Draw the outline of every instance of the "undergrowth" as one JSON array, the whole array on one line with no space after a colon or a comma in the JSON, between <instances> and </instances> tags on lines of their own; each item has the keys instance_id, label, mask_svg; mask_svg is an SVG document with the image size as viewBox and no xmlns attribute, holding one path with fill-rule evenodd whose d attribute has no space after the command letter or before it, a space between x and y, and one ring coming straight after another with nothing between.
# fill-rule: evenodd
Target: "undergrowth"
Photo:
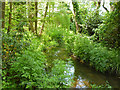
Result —
<instances>
[{"instance_id":1,"label":"undergrowth","mask_svg":"<svg viewBox=\"0 0 120 90\"><path fill-rule=\"evenodd\" d=\"M15 33L15 38L13 38L14 34L12 35L7 35L5 32L3 38L5 39L4 42L5 43L3 47L3 54L4 52L3 62L4 67L2 75L3 77L2 88L40 88L64 88L69 87L68 83L69 82L64 79L69 77L70 76L63 72L70 72L66 69L66 65L65 61L61 60L57 60L59 59L53 61L53 67L52 65L51 70L50 72L47 64L47 60L45 55L43 51L48 48L54 46L58 45L60 43L56 40L49 40L50 37L46 38L46 36L44 39L44 34L41 40L39 37L33 37L28 31L27 34L22 36L19 40L20 41L16 40L17 35ZM14 50L14 54L13 57L11 57L12 53L7 53L8 51L9 49L9 52L13 52ZM19 48L18 47L23 49L19 49L17 52L15 48ZM25 46L24 43L28 43L30 45ZM26 39L30 39L28 40L26 42ZM9 43L12 43L12 48L11 46L11 44ZM5 58L4 57L7 57L7 59ZM31 37L29 37L26 36L30 36ZM10 45L10 46L6 46L9 45ZM4 51L7 50L6 52ZM8 60L9 62L6 61ZM17 31L16 33L18 33ZM6 41L7 40L9 41ZM28 41L30 42L27 42Z\"/></svg>"},{"instance_id":2,"label":"undergrowth","mask_svg":"<svg viewBox=\"0 0 120 90\"><path fill-rule=\"evenodd\" d=\"M103 72L107 72L111 73L116 72L114 73L120 74L120 63L118 57L118 51L113 49L109 50L108 49L108 48L103 46L99 43L93 42L90 38L90 37L83 35L79 34L75 35L71 35L71 32L70 34L66 36L64 40L65 40L66 48L69 52L71 55L72 53L76 56L85 62L89 63L91 67L92 66L96 68L96 70Z\"/></svg>"}]
</instances>

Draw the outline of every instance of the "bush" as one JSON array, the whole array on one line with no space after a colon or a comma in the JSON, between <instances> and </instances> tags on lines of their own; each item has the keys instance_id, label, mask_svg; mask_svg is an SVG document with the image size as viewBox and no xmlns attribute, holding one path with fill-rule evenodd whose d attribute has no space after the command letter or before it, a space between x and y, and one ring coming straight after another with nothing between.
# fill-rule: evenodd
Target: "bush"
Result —
<instances>
[{"instance_id":1,"label":"bush","mask_svg":"<svg viewBox=\"0 0 120 90\"><path fill-rule=\"evenodd\" d=\"M73 53L72 52L73 46L74 46L75 38L74 33L71 31L67 32L66 32L63 39L65 44L65 46L69 54Z\"/></svg>"},{"instance_id":2,"label":"bush","mask_svg":"<svg viewBox=\"0 0 120 90\"><path fill-rule=\"evenodd\" d=\"M45 57L46 57L42 51L42 47L40 43L42 42L36 42L39 41L35 38L36 39L33 39L30 46L21 54L17 53L17 56L15 61L11 65L11 67L8 72L7 70L3 71L3 88L53 88L70 87L66 84L69 82L64 79L70 77L65 73L64 73L65 71L68 72L67 68L66 70L66 65L65 61L59 60L55 60L53 61L53 65L50 71L47 64L47 61ZM8 73L10 74L8 76L4 76Z\"/></svg>"},{"instance_id":3,"label":"bush","mask_svg":"<svg viewBox=\"0 0 120 90\"><path fill-rule=\"evenodd\" d=\"M17 60L16 58L17 61L15 61L10 69L11 72L10 72L12 76L8 78L10 78L10 87L14 88L15 87L22 87L20 86L28 88L33 86L37 86L38 84L38 82L42 82L42 78L43 79L45 75L44 76L45 70L44 72L45 66L45 59L42 53L41 52L41 51L26 50L23 54L23 55L18 56Z\"/></svg>"},{"instance_id":4,"label":"bush","mask_svg":"<svg viewBox=\"0 0 120 90\"><path fill-rule=\"evenodd\" d=\"M69 70L66 69L69 67L66 67L66 64L64 60L59 60L57 59L53 61L53 65L50 72L48 73L46 79L43 80L45 84L45 86L43 87L48 88L65 88L70 87L70 82L73 80L70 79L70 75L68 75L69 71ZM68 78L68 81L65 79Z\"/></svg>"},{"instance_id":5,"label":"bush","mask_svg":"<svg viewBox=\"0 0 120 90\"><path fill-rule=\"evenodd\" d=\"M60 44L61 44L63 39L63 35L65 31L64 28L58 27L55 25L49 25L49 28L46 29L44 33L45 38L47 34L47 36L48 36L50 41L55 41Z\"/></svg>"},{"instance_id":6,"label":"bush","mask_svg":"<svg viewBox=\"0 0 120 90\"><path fill-rule=\"evenodd\" d=\"M81 59L85 62L89 63L92 66L96 68L96 70L98 70L102 72L110 71L109 72L110 74L110 72L114 73L112 72L116 71L116 73L120 73L120 63L118 57L118 51L113 49L109 50L108 51L107 47L103 47L100 43L96 43L91 40L86 36L83 36L79 34L77 36L76 34L73 38L70 36L68 36L68 40L66 42L66 46L67 50L71 51L73 54ZM72 42L69 42L70 41Z\"/></svg>"},{"instance_id":7,"label":"bush","mask_svg":"<svg viewBox=\"0 0 120 90\"><path fill-rule=\"evenodd\" d=\"M99 41L100 42L105 46L117 49L118 47L119 49L119 45L120 39L119 40L120 36L120 20L119 19L120 15L120 11L119 13L120 9L120 1L118 2L114 2L115 3L112 2L110 3L113 3L114 7L114 11L111 12L106 14L104 17L105 17L102 24L96 29L94 31L96 32L95 37L97 37L96 41Z\"/></svg>"},{"instance_id":8,"label":"bush","mask_svg":"<svg viewBox=\"0 0 120 90\"><path fill-rule=\"evenodd\" d=\"M95 66L96 69L102 72L109 71L111 72L118 71L120 70L118 69L120 64L119 64L117 59L118 57L118 53L113 50L109 51L111 50L109 50L105 47L104 47L100 44L95 44L94 47L95 48L90 51L90 56L91 56L89 60L90 60L90 65Z\"/></svg>"},{"instance_id":9,"label":"bush","mask_svg":"<svg viewBox=\"0 0 120 90\"><path fill-rule=\"evenodd\" d=\"M90 57L90 53L89 55L90 50L94 49L93 48L93 43L88 37L84 36L77 35L77 37L75 39L74 48L73 52L75 55L83 60L88 62Z\"/></svg>"},{"instance_id":10,"label":"bush","mask_svg":"<svg viewBox=\"0 0 120 90\"><path fill-rule=\"evenodd\" d=\"M103 85L101 85L91 84L92 88L112 88L109 84L109 82L107 80L106 83Z\"/></svg>"},{"instance_id":11,"label":"bush","mask_svg":"<svg viewBox=\"0 0 120 90\"><path fill-rule=\"evenodd\" d=\"M31 34L29 33L31 32L24 32L24 33L16 31L10 31L12 32L8 34L4 31L3 30L2 45L2 59L3 69L6 68L9 64L15 60L16 53L22 54L22 51L26 49L30 44L30 42L32 38L33 36L33 38L35 37Z\"/></svg>"}]
</instances>

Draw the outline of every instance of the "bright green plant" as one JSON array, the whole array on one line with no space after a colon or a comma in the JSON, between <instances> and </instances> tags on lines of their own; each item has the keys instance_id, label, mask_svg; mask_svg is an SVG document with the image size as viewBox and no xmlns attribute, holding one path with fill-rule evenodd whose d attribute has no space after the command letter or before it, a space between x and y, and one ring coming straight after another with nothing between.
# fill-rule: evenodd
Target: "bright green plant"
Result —
<instances>
[{"instance_id":1,"label":"bright green plant","mask_svg":"<svg viewBox=\"0 0 120 90\"><path fill-rule=\"evenodd\" d=\"M107 72L108 70L110 74L112 72L113 74L114 70L118 75L120 72L120 65L118 57L118 53L117 49L116 52L114 49L108 50L107 47L103 47L102 44L96 43L91 40L90 39L89 37L80 35L79 34L73 37L75 38L70 37L72 36L68 36L66 40L67 40L65 44L66 44L66 46L67 50L71 51L73 54L83 60L85 61L83 62L91 63L89 64L97 69L95 70L98 70L102 72Z\"/></svg>"},{"instance_id":2,"label":"bright green plant","mask_svg":"<svg viewBox=\"0 0 120 90\"><path fill-rule=\"evenodd\" d=\"M93 84L91 85L93 89L94 88L107 88L105 89L109 88L113 88L109 85L109 82L107 80L106 83L103 85L99 85Z\"/></svg>"},{"instance_id":3,"label":"bright green plant","mask_svg":"<svg viewBox=\"0 0 120 90\"><path fill-rule=\"evenodd\" d=\"M28 32L21 33L16 31L11 31L11 33L7 34L7 33L3 31L3 35L2 40L3 40L2 45L2 59L3 63L2 61L3 65L3 68L6 68L6 66L15 60L16 54L17 53L22 53L22 50L25 50L30 44L29 45L31 38L32 40L32 36L34 39L34 36Z\"/></svg>"},{"instance_id":4,"label":"bright green plant","mask_svg":"<svg viewBox=\"0 0 120 90\"><path fill-rule=\"evenodd\" d=\"M119 48L119 44L120 40L119 42L120 38L119 40L120 36L120 29L119 31L120 24L118 23L120 23L119 19L120 15L120 2L114 2L113 4L115 9L113 9L115 10L111 12L106 14L104 17L103 22L98 28L94 30L96 32L95 37L96 37L96 41L100 42L105 46L112 48L116 48L115 49Z\"/></svg>"},{"instance_id":5,"label":"bright green plant","mask_svg":"<svg viewBox=\"0 0 120 90\"><path fill-rule=\"evenodd\" d=\"M65 33L64 37L63 41L64 39L65 46L69 54L72 54L73 46L74 46L75 38L73 31L70 31Z\"/></svg>"},{"instance_id":6,"label":"bright green plant","mask_svg":"<svg viewBox=\"0 0 120 90\"><path fill-rule=\"evenodd\" d=\"M68 68L66 66L66 62L62 60L57 60L59 59L53 61L53 65L51 69L51 72L48 73L46 79L44 80L46 84L45 88L63 88L70 87L69 84L71 83L68 83L72 81L71 79L70 81L70 76L68 75L69 71L65 68ZM68 82L65 78L68 78L69 80Z\"/></svg>"},{"instance_id":7,"label":"bright green plant","mask_svg":"<svg viewBox=\"0 0 120 90\"><path fill-rule=\"evenodd\" d=\"M86 61L87 59L89 62L90 54L89 53L92 48L93 50L93 43L88 37L84 36L82 36L78 34L75 39L74 48L73 52L77 57L81 58L81 59Z\"/></svg>"},{"instance_id":8,"label":"bright green plant","mask_svg":"<svg viewBox=\"0 0 120 90\"><path fill-rule=\"evenodd\" d=\"M101 44L97 44L93 47L95 48L91 50L90 53L91 57L90 58L90 64L96 67L96 69L102 72L107 71L108 71L108 70L112 72L113 71L119 71L118 67L119 69L119 63L117 59L118 58L118 54L116 50L116 53L113 49L112 51L108 50L105 46L104 48Z\"/></svg>"},{"instance_id":9,"label":"bright green plant","mask_svg":"<svg viewBox=\"0 0 120 90\"><path fill-rule=\"evenodd\" d=\"M17 56L14 62L15 63L12 63L10 68L9 71L3 71L3 84L3 88L22 88L20 87L25 88L56 88L69 87L68 85L68 81L67 81L64 79L69 77L68 73L67 75L68 70L66 69L66 65L65 61L61 60L55 60L52 62L53 64L50 70L49 66L47 65L47 61L45 57L46 57L42 51L42 47L40 43L42 42L37 42L38 40L38 38L34 38L31 43L29 47L25 50L24 50L22 54L17 53ZM9 73L9 76L4 76L7 73ZM64 73L65 72L67 73Z\"/></svg>"},{"instance_id":10,"label":"bright green plant","mask_svg":"<svg viewBox=\"0 0 120 90\"><path fill-rule=\"evenodd\" d=\"M59 44L61 44L63 40L63 35L66 31L67 30L61 27L57 27L56 25L49 25L49 28L46 29L43 36L44 38L45 39L49 39L45 41L55 41ZM48 38L46 38L46 37L47 37Z\"/></svg>"}]
</instances>

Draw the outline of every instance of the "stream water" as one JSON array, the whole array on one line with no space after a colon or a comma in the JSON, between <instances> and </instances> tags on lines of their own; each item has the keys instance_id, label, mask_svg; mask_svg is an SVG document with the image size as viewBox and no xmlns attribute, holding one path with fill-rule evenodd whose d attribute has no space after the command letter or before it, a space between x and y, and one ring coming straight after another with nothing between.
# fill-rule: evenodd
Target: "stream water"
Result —
<instances>
[{"instance_id":1,"label":"stream water","mask_svg":"<svg viewBox=\"0 0 120 90\"><path fill-rule=\"evenodd\" d=\"M90 84L94 84L99 85L103 84L103 86L106 82L107 81L108 81L110 85L114 88L120 88L120 78L117 77L112 75L106 74L101 73L96 71L96 70L89 66L85 64L80 62L80 60L75 60L73 57L72 60L71 60L73 64L72 63L68 69L70 70L69 73L69 74L74 81L71 85L71 87L76 88L82 88L91 87ZM56 48L48 49L46 52L47 59L51 60L58 59L66 60L66 59L70 58L70 57L67 52L64 48L65 47L56 47L58 48L54 47ZM67 64L66 65L67 67Z\"/></svg>"}]
</instances>

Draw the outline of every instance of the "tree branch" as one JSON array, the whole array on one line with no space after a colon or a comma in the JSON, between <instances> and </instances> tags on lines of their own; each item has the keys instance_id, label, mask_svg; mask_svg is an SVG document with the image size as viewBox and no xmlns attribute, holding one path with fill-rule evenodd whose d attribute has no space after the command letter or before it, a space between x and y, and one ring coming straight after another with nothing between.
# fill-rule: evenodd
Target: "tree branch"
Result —
<instances>
[{"instance_id":1,"label":"tree branch","mask_svg":"<svg viewBox=\"0 0 120 90\"><path fill-rule=\"evenodd\" d=\"M41 35L44 27L46 15L47 15L48 6L48 2L47 1L46 6L44 17L43 24L39 33L39 35Z\"/></svg>"},{"instance_id":2,"label":"tree branch","mask_svg":"<svg viewBox=\"0 0 120 90\"><path fill-rule=\"evenodd\" d=\"M107 8L104 6L105 2L103 0L103 5L102 5L104 9L108 12L109 12Z\"/></svg>"}]
</instances>

